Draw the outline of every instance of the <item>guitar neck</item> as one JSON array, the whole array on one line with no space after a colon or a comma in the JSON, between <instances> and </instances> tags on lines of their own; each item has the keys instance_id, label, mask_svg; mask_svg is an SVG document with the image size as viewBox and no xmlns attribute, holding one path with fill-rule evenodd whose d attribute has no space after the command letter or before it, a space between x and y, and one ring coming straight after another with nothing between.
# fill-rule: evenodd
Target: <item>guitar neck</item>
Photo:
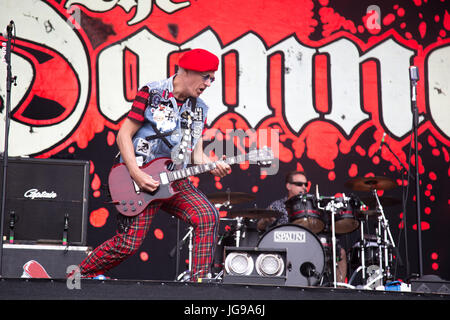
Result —
<instances>
[{"instance_id":1,"label":"guitar neck","mask_svg":"<svg viewBox=\"0 0 450 320\"><path fill-rule=\"evenodd\" d=\"M218 166L216 164L221 161L219 161L212 162L193 166L182 169L175 170L167 172L167 177L170 183L171 182L200 174L213 170ZM229 165L240 163L248 160L248 154L245 154L236 156L228 158L221 160Z\"/></svg>"}]
</instances>

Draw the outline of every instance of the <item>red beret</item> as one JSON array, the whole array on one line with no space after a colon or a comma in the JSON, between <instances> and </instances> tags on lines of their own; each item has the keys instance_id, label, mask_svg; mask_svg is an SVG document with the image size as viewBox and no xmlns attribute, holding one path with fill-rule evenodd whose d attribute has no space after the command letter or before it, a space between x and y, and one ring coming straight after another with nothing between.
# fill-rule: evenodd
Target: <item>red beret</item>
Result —
<instances>
[{"instance_id":1,"label":"red beret","mask_svg":"<svg viewBox=\"0 0 450 320\"><path fill-rule=\"evenodd\" d=\"M219 60L217 56L206 50L202 49L192 49L184 54L179 60L178 65L184 69L196 71L200 72L215 71L218 69Z\"/></svg>"}]
</instances>

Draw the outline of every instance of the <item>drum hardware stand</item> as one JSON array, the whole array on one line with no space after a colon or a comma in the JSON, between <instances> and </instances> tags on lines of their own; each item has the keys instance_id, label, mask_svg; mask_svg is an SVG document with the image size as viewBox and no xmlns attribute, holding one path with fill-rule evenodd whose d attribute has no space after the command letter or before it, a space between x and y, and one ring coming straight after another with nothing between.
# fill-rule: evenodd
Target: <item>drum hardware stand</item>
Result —
<instances>
[{"instance_id":1,"label":"drum hardware stand","mask_svg":"<svg viewBox=\"0 0 450 320\"><path fill-rule=\"evenodd\" d=\"M241 230L243 226L244 225L242 221L243 221L243 217L237 217L236 219L237 223L236 228L236 235L235 239L236 243L236 247L238 247L240 246ZM245 231L242 233L245 234Z\"/></svg>"},{"instance_id":2,"label":"drum hardware stand","mask_svg":"<svg viewBox=\"0 0 450 320\"><path fill-rule=\"evenodd\" d=\"M384 249L384 267L385 275L388 279L392 276L390 272L388 247L391 246L395 249L395 243L394 243L392 235L390 231L389 224L385 216L383 208L379 200L376 190L372 190L376 199L378 205L378 209L380 213L378 217L378 226L377 239L377 243L380 242L379 246L379 250L380 270L384 270L383 269L382 261L383 263L382 254L383 254L382 249ZM380 246L381 242L383 242L383 246ZM383 230L383 236L381 233Z\"/></svg>"},{"instance_id":3,"label":"drum hardware stand","mask_svg":"<svg viewBox=\"0 0 450 320\"><path fill-rule=\"evenodd\" d=\"M360 250L361 254L361 265L362 279L364 283L366 276L365 257L365 253L366 241L364 235L364 224L361 222L360 234L361 238Z\"/></svg>"},{"instance_id":4,"label":"drum hardware stand","mask_svg":"<svg viewBox=\"0 0 450 320\"><path fill-rule=\"evenodd\" d=\"M361 239L360 251L361 255L361 264L354 273L355 275L360 269L362 272L362 278L363 282L368 281L363 288L366 289L372 289L371 286L379 280L383 280L391 278L392 276L390 272L389 257L389 247L391 246L395 249L395 245L389 228L389 224L384 214L384 212L378 197L377 191L374 188L373 193L377 203L377 210L380 214L378 217L378 225L376 231L376 235L378 250L378 256L379 262L378 269L369 275L369 267L366 267L365 262L365 255L366 241L364 237L364 225L361 221L360 235ZM366 276L368 277L366 281ZM352 279L350 279L351 284Z\"/></svg>"},{"instance_id":5,"label":"drum hardware stand","mask_svg":"<svg viewBox=\"0 0 450 320\"><path fill-rule=\"evenodd\" d=\"M337 209L343 207L343 204L339 202L336 203L334 197L332 197L332 200L327 203L326 207L321 208L319 204L318 203L318 208L324 210L329 211L331 212L332 224L332 245L333 267L333 284L334 288L336 288L338 283L337 282L337 272L336 247L336 243L335 222L335 214L337 213ZM316 196L318 196L318 191L316 191ZM344 200L345 198L345 194L343 194Z\"/></svg>"},{"instance_id":6,"label":"drum hardware stand","mask_svg":"<svg viewBox=\"0 0 450 320\"><path fill-rule=\"evenodd\" d=\"M189 260L188 269L182 273L177 277L177 281L183 281L185 280L181 280L188 274L189 274L189 279L192 275L190 274L192 270L193 242L193 227L189 225L188 230L188 231L181 241L181 245L178 245L177 248L179 250L181 249L187 238L189 238L189 242L188 247L189 255L188 262Z\"/></svg>"}]
</instances>

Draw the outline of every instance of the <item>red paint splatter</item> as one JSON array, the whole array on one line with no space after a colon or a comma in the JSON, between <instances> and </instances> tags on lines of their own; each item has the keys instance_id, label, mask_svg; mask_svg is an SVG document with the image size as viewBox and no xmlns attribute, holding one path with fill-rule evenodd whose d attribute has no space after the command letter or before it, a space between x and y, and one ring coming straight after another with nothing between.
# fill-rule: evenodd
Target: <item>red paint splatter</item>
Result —
<instances>
[{"instance_id":1,"label":"red paint splatter","mask_svg":"<svg viewBox=\"0 0 450 320\"><path fill-rule=\"evenodd\" d=\"M257 193L258 191L258 186L254 185L256 186L253 186L251 190L252 190L253 193Z\"/></svg>"},{"instance_id":2,"label":"red paint splatter","mask_svg":"<svg viewBox=\"0 0 450 320\"><path fill-rule=\"evenodd\" d=\"M380 163L380 158L378 156L374 156L372 159L372 162L377 165L378 164Z\"/></svg>"},{"instance_id":3,"label":"red paint splatter","mask_svg":"<svg viewBox=\"0 0 450 320\"><path fill-rule=\"evenodd\" d=\"M444 155L444 158L446 162L449 162L450 160L450 156L446 148L445 147L441 147L443 148L441 149Z\"/></svg>"},{"instance_id":4,"label":"red paint splatter","mask_svg":"<svg viewBox=\"0 0 450 320\"><path fill-rule=\"evenodd\" d=\"M157 228L154 231L154 235L156 239L160 240L164 239L164 233L161 229Z\"/></svg>"},{"instance_id":5,"label":"red paint splatter","mask_svg":"<svg viewBox=\"0 0 450 320\"><path fill-rule=\"evenodd\" d=\"M366 155L366 151L360 146L359 145L355 147L355 151L361 156L365 156Z\"/></svg>"},{"instance_id":6,"label":"red paint splatter","mask_svg":"<svg viewBox=\"0 0 450 320\"><path fill-rule=\"evenodd\" d=\"M318 121L310 124L305 128L304 133L306 137L307 155L310 159L314 160L322 167L329 170L334 169L335 165L334 161L337 157L339 153L339 149L337 144L339 139L343 140L342 136L338 129L331 124L330 123Z\"/></svg>"},{"instance_id":7,"label":"red paint splatter","mask_svg":"<svg viewBox=\"0 0 450 320\"><path fill-rule=\"evenodd\" d=\"M330 171L328 174L328 178L330 181L334 181L336 177L336 175L334 171Z\"/></svg>"},{"instance_id":8,"label":"red paint splatter","mask_svg":"<svg viewBox=\"0 0 450 320\"><path fill-rule=\"evenodd\" d=\"M111 146L115 143L115 134L111 131L109 131L107 135L107 143L110 147Z\"/></svg>"},{"instance_id":9,"label":"red paint splatter","mask_svg":"<svg viewBox=\"0 0 450 320\"><path fill-rule=\"evenodd\" d=\"M426 207L424 210L424 213L428 215L431 213L431 208L430 207Z\"/></svg>"},{"instance_id":10,"label":"red paint splatter","mask_svg":"<svg viewBox=\"0 0 450 320\"><path fill-rule=\"evenodd\" d=\"M440 154L440 153L439 149L433 149L432 152L433 156L439 156Z\"/></svg>"},{"instance_id":11,"label":"red paint splatter","mask_svg":"<svg viewBox=\"0 0 450 320\"><path fill-rule=\"evenodd\" d=\"M97 190L98 191L94 191L93 193L93 197L98 198L101 196L101 192Z\"/></svg>"},{"instance_id":12,"label":"red paint splatter","mask_svg":"<svg viewBox=\"0 0 450 320\"><path fill-rule=\"evenodd\" d=\"M436 260L438 259L438 254L434 252L431 254L431 259Z\"/></svg>"},{"instance_id":13,"label":"red paint splatter","mask_svg":"<svg viewBox=\"0 0 450 320\"><path fill-rule=\"evenodd\" d=\"M431 267L432 267L433 270L437 271L439 268L439 264L437 263L432 263Z\"/></svg>"},{"instance_id":14,"label":"red paint splatter","mask_svg":"<svg viewBox=\"0 0 450 320\"><path fill-rule=\"evenodd\" d=\"M424 38L425 37L427 25L426 24L423 20L419 25L419 27L418 27L421 38Z\"/></svg>"},{"instance_id":15,"label":"red paint splatter","mask_svg":"<svg viewBox=\"0 0 450 320\"><path fill-rule=\"evenodd\" d=\"M358 168L356 164L352 164L348 172L348 174L350 177L354 177L357 176L358 172Z\"/></svg>"},{"instance_id":16,"label":"red paint splatter","mask_svg":"<svg viewBox=\"0 0 450 320\"><path fill-rule=\"evenodd\" d=\"M94 164L92 160L89 161L90 166L89 169L90 167L89 172L90 174L94 173L95 169L95 168Z\"/></svg>"},{"instance_id":17,"label":"red paint splatter","mask_svg":"<svg viewBox=\"0 0 450 320\"><path fill-rule=\"evenodd\" d=\"M435 147L437 146L436 141L434 137L430 135L428 135L427 140L429 144L431 147Z\"/></svg>"},{"instance_id":18,"label":"red paint splatter","mask_svg":"<svg viewBox=\"0 0 450 320\"><path fill-rule=\"evenodd\" d=\"M387 26L388 25L389 25L393 22L394 22L396 18L394 14L390 13L386 15L383 19L383 24Z\"/></svg>"},{"instance_id":19,"label":"red paint splatter","mask_svg":"<svg viewBox=\"0 0 450 320\"><path fill-rule=\"evenodd\" d=\"M434 172L430 172L429 174L429 178L434 181L436 181L437 177L435 173Z\"/></svg>"},{"instance_id":20,"label":"red paint splatter","mask_svg":"<svg viewBox=\"0 0 450 320\"><path fill-rule=\"evenodd\" d=\"M140 259L145 262L146 261L148 261L149 257L148 253L144 251L143 250L140 254Z\"/></svg>"},{"instance_id":21,"label":"red paint splatter","mask_svg":"<svg viewBox=\"0 0 450 320\"><path fill-rule=\"evenodd\" d=\"M91 184L91 188L94 190L98 190L100 188L101 182L101 181L98 175L96 174L95 174Z\"/></svg>"},{"instance_id":22,"label":"red paint splatter","mask_svg":"<svg viewBox=\"0 0 450 320\"><path fill-rule=\"evenodd\" d=\"M422 221L421 223L421 227L422 231L429 230L430 228L430 224L428 222ZM414 224L413 226L413 230L417 230L417 224Z\"/></svg>"},{"instance_id":23,"label":"red paint splatter","mask_svg":"<svg viewBox=\"0 0 450 320\"><path fill-rule=\"evenodd\" d=\"M320 19L323 24L323 28L322 35L326 37L339 30L343 29L348 31L352 33L356 33L356 28L354 22L346 19L342 16L334 11L334 9L327 7L323 7L319 9L319 13Z\"/></svg>"},{"instance_id":24,"label":"red paint splatter","mask_svg":"<svg viewBox=\"0 0 450 320\"><path fill-rule=\"evenodd\" d=\"M446 30L450 30L450 15L447 11L447 9L444 14L444 17L443 26Z\"/></svg>"},{"instance_id":25,"label":"red paint splatter","mask_svg":"<svg viewBox=\"0 0 450 320\"><path fill-rule=\"evenodd\" d=\"M105 224L109 215L109 211L105 208L100 208L91 212L89 220L91 225L98 228L103 227Z\"/></svg>"},{"instance_id":26,"label":"red paint splatter","mask_svg":"<svg viewBox=\"0 0 450 320\"><path fill-rule=\"evenodd\" d=\"M221 183L220 182L216 182L215 185L216 189L221 190L223 187Z\"/></svg>"}]
</instances>

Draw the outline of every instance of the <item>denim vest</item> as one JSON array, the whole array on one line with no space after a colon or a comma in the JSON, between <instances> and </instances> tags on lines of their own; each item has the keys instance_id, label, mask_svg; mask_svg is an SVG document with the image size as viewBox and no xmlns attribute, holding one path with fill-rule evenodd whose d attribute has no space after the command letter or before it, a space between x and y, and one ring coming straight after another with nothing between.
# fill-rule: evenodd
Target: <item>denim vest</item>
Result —
<instances>
[{"instance_id":1,"label":"denim vest","mask_svg":"<svg viewBox=\"0 0 450 320\"><path fill-rule=\"evenodd\" d=\"M167 79L146 84L149 89L148 105L144 113L145 119L143 125L136 133L133 138L133 143L136 157L140 166L156 158L163 157L170 157L177 164L181 164L184 168L190 161L190 155L198 141L201 137L208 109L208 106L200 99L189 99L179 108L176 100L173 96L173 82L175 75Z\"/></svg>"}]
</instances>

